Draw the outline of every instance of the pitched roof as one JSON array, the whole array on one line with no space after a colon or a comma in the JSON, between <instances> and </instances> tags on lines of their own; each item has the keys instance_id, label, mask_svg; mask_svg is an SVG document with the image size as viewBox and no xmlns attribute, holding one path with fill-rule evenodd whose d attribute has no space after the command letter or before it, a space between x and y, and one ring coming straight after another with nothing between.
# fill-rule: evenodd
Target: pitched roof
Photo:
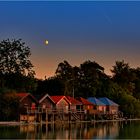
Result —
<instances>
[{"instance_id":1,"label":"pitched roof","mask_svg":"<svg viewBox=\"0 0 140 140\"><path fill-rule=\"evenodd\" d=\"M32 97L32 99L36 101L37 102L38 102L34 96L29 93L17 93L16 95L19 97L20 101L21 101L28 96Z\"/></svg>"},{"instance_id":2,"label":"pitched roof","mask_svg":"<svg viewBox=\"0 0 140 140\"><path fill-rule=\"evenodd\" d=\"M94 104L90 102L86 99L81 97L78 97L77 100L78 100L84 105L92 105Z\"/></svg>"},{"instance_id":3,"label":"pitched roof","mask_svg":"<svg viewBox=\"0 0 140 140\"><path fill-rule=\"evenodd\" d=\"M20 99L24 98L30 94L28 93L18 93L16 94Z\"/></svg>"},{"instance_id":4,"label":"pitched roof","mask_svg":"<svg viewBox=\"0 0 140 140\"><path fill-rule=\"evenodd\" d=\"M82 103L74 98L70 96L64 96L69 100L70 104L77 105L82 105Z\"/></svg>"},{"instance_id":5,"label":"pitched roof","mask_svg":"<svg viewBox=\"0 0 140 140\"><path fill-rule=\"evenodd\" d=\"M64 95L59 95L57 96L50 96L51 98L54 102L56 104L63 98L65 98L67 101L68 103L68 101Z\"/></svg>"},{"instance_id":6,"label":"pitched roof","mask_svg":"<svg viewBox=\"0 0 140 140\"><path fill-rule=\"evenodd\" d=\"M98 99L106 105L113 106L120 106L114 102L106 97L102 97L104 98L100 98Z\"/></svg>"},{"instance_id":7,"label":"pitched roof","mask_svg":"<svg viewBox=\"0 0 140 140\"><path fill-rule=\"evenodd\" d=\"M45 99L48 97L53 103L55 103L53 99L51 98L52 97L47 94L46 94L40 98L39 103L40 103Z\"/></svg>"},{"instance_id":8,"label":"pitched roof","mask_svg":"<svg viewBox=\"0 0 140 140\"><path fill-rule=\"evenodd\" d=\"M89 97L87 100L92 103L96 105L104 106L105 104L95 97Z\"/></svg>"}]
</instances>

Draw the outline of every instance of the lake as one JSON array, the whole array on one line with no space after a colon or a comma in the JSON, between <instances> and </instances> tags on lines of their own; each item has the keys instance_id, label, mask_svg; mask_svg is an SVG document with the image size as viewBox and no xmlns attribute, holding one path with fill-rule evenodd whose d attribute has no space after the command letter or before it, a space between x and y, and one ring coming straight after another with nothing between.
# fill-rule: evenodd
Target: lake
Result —
<instances>
[{"instance_id":1,"label":"lake","mask_svg":"<svg viewBox=\"0 0 140 140\"><path fill-rule=\"evenodd\" d=\"M54 124L32 125L9 126L0 126L0 139L104 139L140 139L140 121L118 121L114 122L87 123L83 123L59 124Z\"/></svg>"}]
</instances>

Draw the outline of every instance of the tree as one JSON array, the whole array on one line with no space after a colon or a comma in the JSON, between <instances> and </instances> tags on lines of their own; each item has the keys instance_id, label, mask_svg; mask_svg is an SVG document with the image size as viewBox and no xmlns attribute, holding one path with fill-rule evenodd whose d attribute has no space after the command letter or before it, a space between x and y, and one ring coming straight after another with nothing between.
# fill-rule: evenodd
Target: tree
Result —
<instances>
[{"instance_id":1,"label":"tree","mask_svg":"<svg viewBox=\"0 0 140 140\"><path fill-rule=\"evenodd\" d=\"M85 97L94 96L96 95L97 89L99 89L101 84L101 79L105 79L107 77L104 73L104 68L97 63L95 62L90 61L86 61L79 66L80 67L74 66L74 67L70 65L67 61L65 61L61 63L60 62L56 71L56 76L61 80L62 80L65 86L64 94L70 95L73 96L81 96Z\"/></svg>"},{"instance_id":2,"label":"tree","mask_svg":"<svg viewBox=\"0 0 140 140\"><path fill-rule=\"evenodd\" d=\"M47 81L47 93L50 95L62 95L64 92L64 83L63 85L62 80L60 80L56 77L50 77L52 78L48 78Z\"/></svg>"},{"instance_id":3,"label":"tree","mask_svg":"<svg viewBox=\"0 0 140 140\"><path fill-rule=\"evenodd\" d=\"M63 80L58 79L60 78L54 77L49 78L44 80L38 80L37 83L38 86L37 87L36 94L44 94L48 93L50 95L63 95L64 91L64 85L62 81Z\"/></svg>"},{"instance_id":4,"label":"tree","mask_svg":"<svg viewBox=\"0 0 140 140\"><path fill-rule=\"evenodd\" d=\"M135 72L136 77L134 81L135 87L133 94L134 97L138 99L140 99L140 68L135 68L137 69L133 69L134 74Z\"/></svg>"},{"instance_id":5,"label":"tree","mask_svg":"<svg viewBox=\"0 0 140 140\"><path fill-rule=\"evenodd\" d=\"M29 47L25 45L25 44L21 39L15 40L16 39L12 40L7 39L0 42L0 87L3 88L13 89L17 91L18 92L31 92L35 91L36 86L36 82L34 77L35 73L33 70L33 66L31 63L30 58L29 60L31 53Z\"/></svg>"},{"instance_id":6,"label":"tree","mask_svg":"<svg viewBox=\"0 0 140 140\"><path fill-rule=\"evenodd\" d=\"M98 89L98 92L101 86L101 78L103 78L105 74L104 73L104 68L94 61L93 62L91 61L86 61L80 65L80 84L82 84L78 87L80 87L80 92L84 91L83 92L82 94L84 98L85 96L86 98L90 96L96 96L97 92Z\"/></svg>"},{"instance_id":7,"label":"tree","mask_svg":"<svg viewBox=\"0 0 140 140\"><path fill-rule=\"evenodd\" d=\"M112 67L114 68L110 71L113 73L113 77L114 81L120 84L121 84L128 81L128 76L130 72L130 68L127 62L126 64L123 59L122 61L116 61L115 66Z\"/></svg>"},{"instance_id":8,"label":"tree","mask_svg":"<svg viewBox=\"0 0 140 140\"><path fill-rule=\"evenodd\" d=\"M21 39L15 40L16 39L12 40L7 39L0 42L0 73L4 74L9 73L21 73L23 75L28 75L32 76L36 73L32 70L33 66L30 61L29 58L31 54L29 47L25 45L25 44Z\"/></svg>"},{"instance_id":9,"label":"tree","mask_svg":"<svg viewBox=\"0 0 140 140\"><path fill-rule=\"evenodd\" d=\"M55 73L57 77L58 77L63 80L66 81L72 78L72 73L73 69L72 71L73 67L65 60L64 62L59 63Z\"/></svg>"},{"instance_id":10,"label":"tree","mask_svg":"<svg viewBox=\"0 0 140 140\"><path fill-rule=\"evenodd\" d=\"M134 73L132 68L130 68L129 64L124 62L124 60L120 61L116 61L115 67L114 65L112 70L111 70L113 74L113 81L117 83L122 87L125 88L131 92L131 95L132 93L135 88L134 79L135 81L136 77L135 73Z\"/></svg>"},{"instance_id":11,"label":"tree","mask_svg":"<svg viewBox=\"0 0 140 140\"><path fill-rule=\"evenodd\" d=\"M57 68L55 74L56 72L56 77L63 83L64 87L64 93L62 94L67 95L71 95L72 97L74 86L74 79L75 81L74 74L74 69L66 60L63 62L59 63L59 64Z\"/></svg>"},{"instance_id":12,"label":"tree","mask_svg":"<svg viewBox=\"0 0 140 140\"><path fill-rule=\"evenodd\" d=\"M19 114L19 100L17 96L16 95L15 91L10 91L12 90L4 89L6 90L1 91L3 90L0 90L0 119L1 121L6 120L4 121L13 120L18 120Z\"/></svg>"},{"instance_id":13,"label":"tree","mask_svg":"<svg viewBox=\"0 0 140 140\"><path fill-rule=\"evenodd\" d=\"M31 93L35 91L36 89L37 83L35 78L29 76L25 76L19 73L7 73L3 75L4 83L3 83L5 88L17 90L15 91L20 92L31 92Z\"/></svg>"}]
</instances>

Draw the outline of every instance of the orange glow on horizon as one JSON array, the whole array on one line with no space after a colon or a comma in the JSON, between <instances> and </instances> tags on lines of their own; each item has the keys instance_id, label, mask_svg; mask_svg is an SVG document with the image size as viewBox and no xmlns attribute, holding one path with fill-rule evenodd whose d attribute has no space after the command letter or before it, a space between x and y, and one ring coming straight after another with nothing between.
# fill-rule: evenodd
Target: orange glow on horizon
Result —
<instances>
[{"instance_id":1,"label":"orange glow on horizon","mask_svg":"<svg viewBox=\"0 0 140 140\"><path fill-rule=\"evenodd\" d=\"M50 64L50 66L45 68L46 67L38 67L38 65L35 66L34 69L36 73L35 77L39 79L43 79L47 78L52 77L55 75L55 72L57 68L58 64L57 64L53 63L55 64ZM106 73L106 74L111 76L112 75L111 70L110 72L111 67L107 66L103 68L105 68L104 72ZM78 64L77 66L79 66Z\"/></svg>"}]
</instances>

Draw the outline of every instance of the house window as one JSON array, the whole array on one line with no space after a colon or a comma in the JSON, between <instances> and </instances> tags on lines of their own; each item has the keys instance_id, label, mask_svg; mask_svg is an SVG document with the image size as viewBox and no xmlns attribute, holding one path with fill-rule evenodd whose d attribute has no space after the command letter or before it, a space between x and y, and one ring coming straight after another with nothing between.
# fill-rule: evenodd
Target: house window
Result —
<instances>
[{"instance_id":1,"label":"house window","mask_svg":"<svg viewBox=\"0 0 140 140\"><path fill-rule=\"evenodd\" d=\"M42 108L45 109L46 107L45 103L44 105L43 103Z\"/></svg>"},{"instance_id":2,"label":"house window","mask_svg":"<svg viewBox=\"0 0 140 140\"><path fill-rule=\"evenodd\" d=\"M80 110L80 106L78 104L76 107L77 110Z\"/></svg>"}]
</instances>

